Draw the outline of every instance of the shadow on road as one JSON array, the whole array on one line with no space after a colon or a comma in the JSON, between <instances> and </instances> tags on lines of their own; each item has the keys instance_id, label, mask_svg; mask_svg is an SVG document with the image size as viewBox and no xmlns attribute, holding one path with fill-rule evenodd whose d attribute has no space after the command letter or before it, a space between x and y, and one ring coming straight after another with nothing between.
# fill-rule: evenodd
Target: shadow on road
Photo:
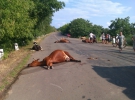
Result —
<instances>
[{"instance_id":1,"label":"shadow on road","mask_svg":"<svg viewBox=\"0 0 135 100\"><path fill-rule=\"evenodd\" d=\"M124 94L132 100L135 100L135 66L124 66L118 67L116 66L108 68L109 67L97 66L93 66L93 70L99 75L104 78L106 78L107 81L121 87L125 87L126 88L123 92Z\"/></svg>"},{"instance_id":2,"label":"shadow on road","mask_svg":"<svg viewBox=\"0 0 135 100\"><path fill-rule=\"evenodd\" d=\"M59 68L55 69L55 67L64 66L62 67L64 68L68 68L67 67L63 67L66 65L64 64L69 63L74 64L74 62L70 63L72 62L62 62L62 63L53 64L53 69L47 69L47 66L42 66L32 67L28 67L23 70L20 74L21 75L23 75L35 73L40 71L47 70L47 71L50 70L58 70L62 69L62 68Z\"/></svg>"}]
</instances>

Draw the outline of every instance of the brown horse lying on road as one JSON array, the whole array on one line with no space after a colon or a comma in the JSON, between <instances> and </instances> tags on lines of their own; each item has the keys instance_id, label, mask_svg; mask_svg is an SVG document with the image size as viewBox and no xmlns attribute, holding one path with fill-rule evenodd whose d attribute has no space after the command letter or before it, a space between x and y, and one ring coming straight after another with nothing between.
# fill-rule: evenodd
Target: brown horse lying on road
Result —
<instances>
[{"instance_id":1,"label":"brown horse lying on road","mask_svg":"<svg viewBox=\"0 0 135 100\"><path fill-rule=\"evenodd\" d=\"M77 60L72 57L67 51L60 50L56 50L54 51L47 57L46 57L41 61L40 62L38 61L39 59L33 61L32 63L28 64L28 67L45 66L47 66L47 69L51 68L52 69L53 68L53 64L56 63L67 62L71 62L69 61L74 62L81 62L81 60Z\"/></svg>"},{"instance_id":2,"label":"brown horse lying on road","mask_svg":"<svg viewBox=\"0 0 135 100\"><path fill-rule=\"evenodd\" d=\"M88 39L84 39L83 41L82 39L82 42L89 43L95 43L93 42L97 43L97 41L98 40L94 39L92 41Z\"/></svg>"},{"instance_id":3,"label":"brown horse lying on road","mask_svg":"<svg viewBox=\"0 0 135 100\"><path fill-rule=\"evenodd\" d=\"M59 40L54 42L55 43L70 43L70 41L64 38L63 38Z\"/></svg>"},{"instance_id":4,"label":"brown horse lying on road","mask_svg":"<svg viewBox=\"0 0 135 100\"><path fill-rule=\"evenodd\" d=\"M92 42L88 39L83 39L82 42L89 43L90 43Z\"/></svg>"}]
</instances>

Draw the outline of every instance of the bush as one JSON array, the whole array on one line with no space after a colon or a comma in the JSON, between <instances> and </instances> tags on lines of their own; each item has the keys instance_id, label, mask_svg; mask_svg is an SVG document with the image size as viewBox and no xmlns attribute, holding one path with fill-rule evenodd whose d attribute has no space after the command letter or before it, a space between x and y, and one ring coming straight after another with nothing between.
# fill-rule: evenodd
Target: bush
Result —
<instances>
[{"instance_id":1,"label":"bush","mask_svg":"<svg viewBox=\"0 0 135 100\"><path fill-rule=\"evenodd\" d=\"M132 36L133 35L129 35L131 36L125 37L127 42L127 45L132 46L133 45Z\"/></svg>"}]
</instances>

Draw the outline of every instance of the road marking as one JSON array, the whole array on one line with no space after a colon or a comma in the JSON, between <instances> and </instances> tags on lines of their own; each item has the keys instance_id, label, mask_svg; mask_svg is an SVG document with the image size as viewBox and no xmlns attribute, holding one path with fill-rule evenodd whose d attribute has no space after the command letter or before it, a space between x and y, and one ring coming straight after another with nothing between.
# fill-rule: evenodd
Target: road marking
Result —
<instances>
[{"instance_id":1,"label":"road marking","mask_svg":"<svg viewBox=\"0 0 135 100\"><path fill-rule=\"evenodd\" d=\"M58 40L59 40L56 36L55 34L54 37Z\"/></svg>"},{"instance_id":2,"label":"road marking","mask_svg":"<svg viewBox=\"0 0 135 100\"><path fill-rule=\"evenodd\" d=\"M59 88L63 91L63 89L59 86L52 83L50 83L50 84Z\"/></svg>"}]
</instances>

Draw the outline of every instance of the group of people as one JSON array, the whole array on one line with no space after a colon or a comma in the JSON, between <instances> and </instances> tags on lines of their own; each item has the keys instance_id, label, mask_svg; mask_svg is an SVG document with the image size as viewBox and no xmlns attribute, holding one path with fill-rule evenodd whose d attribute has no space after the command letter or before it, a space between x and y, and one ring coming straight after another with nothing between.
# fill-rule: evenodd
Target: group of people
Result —
<instances>
[{"instance_id":1,"label":"group of people","mask_svg":"<svg viewBox=\"0 0 135 100\"><path fill-rule=\"evenodd\" d=\"M125 37L121 31L119 35L118 33L116 37L116 40L112 40L117 42L116 45L118 45L119 49L120 53L121 52L124 46L125 44L126 46L125 42L126 43ZM133 49L135 53L135 35L133 35L132 37L133 45ZM113 39L115 39L114 36ZM114 42L113 41L113 43L114 43Z\"/></svg>"},{"instance_id":2,"label":"group of people","mask_svg":"<svg viewBox=\"0 0 135 100\"><path fill-rule=\"evenodd\" d=\"M117 44L116 45L118 45L119 48L119 52L121 52L124 46L124 43L125 43L125 37L121 31L119 34L117 34L116 38L115 38L116 40L115 41L117 41ZM111 37L110 34L104 34L104 33L102 33L101 38L102 38L102 42L103 44L106 44L111 41ZM133 35L132 40L133 40L133 49L135 53L135 35ZM93 41L93 36L96 36L93 33L91 33L89 35L90 40ZM114 40L112 40L113 42ZM112 38L113 39L113 38Z\"/></svg>"},{"instance_id":3,"label":"group of people","mask_svg":"<svg viewBox=\"0 0 135 100\"><path fill-rule=\"evenodd\" d=\"M125 38L125 37L122 33L121 31L119 35L118 33L115 39L115 37L116 36L112 37L112 43L114 44L115 42L116 46L118 45L119 48L119 52L121 52L124 46ZM108 34L104 35L104 32L102 35L102 43L104 43L104 40L107 44L108 42L109 41L111 37L109 36L110 37L106 36Z\"/></svg>"},{"instance_id":4,"label":"group of people","mask_svg":"<svg viewBox=\"0 0 135 100\"><path fill-rule=\"evenodd\" d=\"M114 36L113 38L113 43L116 42L116 47L118 45L120 53L121 52L125 44L125 37L121 31L120 34L117 34L116 39L116 41ZM135 53L135 35L132 36L133 44L133 49Z\"/></svg>"},{"instance_id":5,"label":"group of people","mask_svg":"<svg viewBox=\"0 0 135 100\"><path fill-rule=\"evenodd\" d=\"M104 34L104 32L101 36L103 45L104 44L108 44L110 42L111 38L110 34Z\"/></svg>"}]
</instances>

